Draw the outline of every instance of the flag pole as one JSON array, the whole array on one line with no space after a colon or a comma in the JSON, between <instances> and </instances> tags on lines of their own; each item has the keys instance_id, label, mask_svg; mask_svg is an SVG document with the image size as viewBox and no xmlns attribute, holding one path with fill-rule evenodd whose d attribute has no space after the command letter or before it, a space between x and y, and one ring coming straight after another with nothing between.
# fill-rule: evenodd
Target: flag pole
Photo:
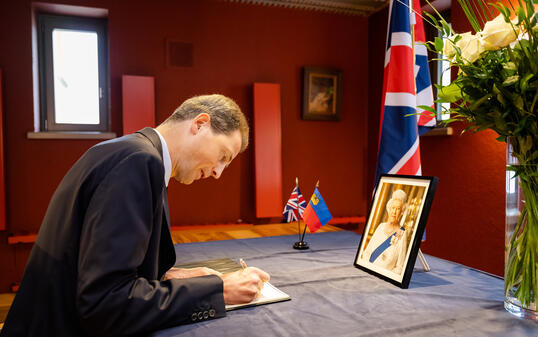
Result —
<instances>
[{"instance_id":1,"label":"flag pole","mask_svg":"<svg viewBox=\"0 0 538 337\"><path fill-rule=\"evenodd\" d=\"M415 38L415 34L416 16L413 21L414 22L410 22L410 31L411 35L412 49L413 65L417 64L416 63L416 55ZM419 248L417 257L418 256L419 260L422 265L425 272L427 272L431 270L423 254ZM413 1L419 1L417 0L409 0L410 15L416 15L414 11L414 6ZM413 80L415 97L417 96L416 77L414 81ZM417 123L420 116L416 115ZM416 113L416 107L415 110Z\"/></svg>"},{"instance_id":2,"label":"flag pole","mask_svg":"<svg viewBox=\"0 0 538 337\"><path fill-rule=\"evenodd\" d=\"M299 192L297 192L296 199L297 211L298 229L298 236L300 241L301 241L301 237L300 222L300 217L301 217L299 209ZM296 177L296 185L297 191L299 191L298 186L298 177Z\"/></svg>"},{"instance_id":3,"label":"flag pole","mask_svg":"<svg viewBox=\"0 0 538 337\"><path fill-rule=\"evenodd\" d=\"M293 246L294 249L301 250L309 249L308 243L303 241L304 237L304 231L302 237L301 238L300 223L300 218L301 216L299 210L299 201L298 197L299 193L297 193L297 201L298 227L299 231L298 232L300 241L295 242ZM296 177L296 183L298 187L298 180ZM304 222L305 232L307 226Z\"/></svg>"},{"instance_id":4,"label":"flag pole","mask_svg":"<svg viewBox=\"0 0 538 337\"><path fill-rule=\"evenodd\" d=\"M304 228L301 240L301 242L303 241L306 231L306 222L305 224L305 228ZM319 188L319 179L316 184L315 188Z\"/></svg>"}]
</instances>

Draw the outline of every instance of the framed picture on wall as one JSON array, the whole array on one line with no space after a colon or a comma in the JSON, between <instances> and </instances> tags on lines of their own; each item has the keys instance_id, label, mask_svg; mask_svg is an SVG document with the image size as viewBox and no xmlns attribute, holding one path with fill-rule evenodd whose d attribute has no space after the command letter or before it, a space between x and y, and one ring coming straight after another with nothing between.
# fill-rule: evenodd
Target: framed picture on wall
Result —
<instances>
[{"instance_id":1,"label":"framed picture on wall","mask_svg":"<svg viewBox=\"0 0 538 337\"><path fill-rule=\"evenodd\" d=\"M376 187L372 204L353 265L402 288L407 288L411 277L438 181L436 177L393 175L382 175Z\"/></svg>"},{"instance_id":2,"label":"framed picture on wall","mask_svg":"<svg viewBox=\"0 0 538 337\"><path fill-rule=\"evenodd\" d=\"M342 87L342 71L334 69L315 67L304 67L303 72L303 97L302 120L314 120L337 121L340 119L341 111Z\"/></svg>"}]
</instances>

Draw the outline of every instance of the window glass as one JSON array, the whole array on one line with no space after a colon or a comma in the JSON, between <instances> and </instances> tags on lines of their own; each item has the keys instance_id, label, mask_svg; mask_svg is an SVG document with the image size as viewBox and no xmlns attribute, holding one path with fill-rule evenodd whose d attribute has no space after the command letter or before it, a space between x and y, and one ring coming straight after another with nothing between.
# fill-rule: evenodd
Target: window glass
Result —
<instances>
[{"instance_id":1,"label":"window glass","mask_svg":"<svg viewBox=\"0 0 538 337\"><path fill-rule=\"evenodd\" d=\"M66 124L99 124L99 78L97 33L93 32L62 29L54 29L52 33L54 93L55 123Z\"/></svg>"},{"instance_id":2,"label":"window glass","mask_svg":"<svg viewBox=\"0 0 538 337\"><path fill-rule=\"evenodd\" d=\"M438 61L438 79L437 83L443 86L448 86L451 82L451 71L450 62L444 59ZM450 113L447 112L450 107L450 103L438 103L437 111L441 114L438 114L438 120L446 120L450 118ZM441 36L444 43L448 42L447 36Z\"/></svg>"}]
</instances>

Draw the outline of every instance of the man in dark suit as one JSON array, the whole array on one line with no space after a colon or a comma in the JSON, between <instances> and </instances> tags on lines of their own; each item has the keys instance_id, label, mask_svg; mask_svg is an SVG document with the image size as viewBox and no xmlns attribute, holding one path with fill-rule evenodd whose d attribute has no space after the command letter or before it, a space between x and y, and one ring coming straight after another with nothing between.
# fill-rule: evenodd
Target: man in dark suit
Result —
<instances>
[{"instance_id":1,"label":"man in dark suit","mask_svg":"<svg viewBox=\"0 0 538 337\"><path fill-rule=\"evenodd\" d=\"M13 303L0 336L107 336L146 335L153 331L171 326L225 316L225 304L243 303L253 299L269 275L255 267L224 275L209 269L169 269L174 265L176 258L170 234L167 195L168 179L172 177L184 184L189 184L196 180L211 177L218 179L224 169L248 144L248 124L238 106L230 99L220 95L196 96L186 101L162 124L155 129L146 128L136 133L98 144L87 151L68 172L53 195L25 270L19 291Z\"/></svg>"}]
</instances>

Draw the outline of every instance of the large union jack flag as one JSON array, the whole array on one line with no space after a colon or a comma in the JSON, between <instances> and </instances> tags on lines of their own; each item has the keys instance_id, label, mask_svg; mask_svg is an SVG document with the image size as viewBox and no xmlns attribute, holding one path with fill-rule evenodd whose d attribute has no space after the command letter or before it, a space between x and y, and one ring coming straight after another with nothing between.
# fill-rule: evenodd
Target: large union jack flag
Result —
<instances>
[{"instance_id":1,"label":"large union jack flag","mask_svg":"<svg viewBox=\"0 0 538 337\"><path fill-rule=\"evenodd\" d=\"M292 192L288 201L284 209L283 214L287 222L297 221L299 215L302 216L307 205L306 202L301 193L297 185Z\"/></svg>"},{"instance_id":2,"label":"large union jack flag","mask_svg":"<svg viewBox=\"0 0 538 337\"><path fill-rule=\"evenodd\" d=\"M405 116L410 114L423 113L423 109L417 109L418 105L434 106L427 60L427 50L420 42L425 42L425 37L419 0L413 1L415 14L409 8L409 0L393 0L390 5L389 16L389 22L385 60L384 77L380 126L379 147L376 174L376 182L382 173L417 175L421 175L419 135L427 131L428 127L435 126L435 118L428 115ZM411 25L414 25L414 38L417 43L413 43L413 37Z\"/></svg>"}]
</instances>

